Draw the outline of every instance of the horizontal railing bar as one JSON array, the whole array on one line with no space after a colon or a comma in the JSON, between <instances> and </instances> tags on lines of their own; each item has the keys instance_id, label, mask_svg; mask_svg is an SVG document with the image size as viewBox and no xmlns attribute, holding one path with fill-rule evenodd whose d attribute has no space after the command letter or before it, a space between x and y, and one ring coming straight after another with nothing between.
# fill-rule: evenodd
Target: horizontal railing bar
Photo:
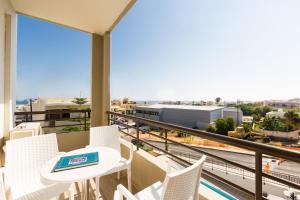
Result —
<instances>
[{"instance_id":1,"label":"horizontal railing bar","mask_svg":"<svg viewBox=\"0 0 300 200\"><path fill-rule=\"evenodd\" d=\"M263 172L262 175L263 176L265 177L273 180L283 184L286 185L287 185L294 188L295 189L296 189L300 190L300 185L286 180L275 176L273 175L271 175L267 173Z\"/></svg>"},{"instance_id":2,"label":"horizontal railing bar","mask_svg":"<svg viewBox=\"0 0 300 200\"><path fill-rule=\"evenodd\" d=\"M84 117L80 118L62 118L50 119L36 120L28 120L27 122L43 122L58 121L71 121L66 119L70 119L78 120L83 119L91 119L88 117L84 118ZM21 122L20 120L20 123L25 122L27 121L26 120L22 120Z\"/></svg>"},{"instance_id":3,"label":"horizontal railing bar","mask_svg":"<svg viewBox=\"0 0 300 200\"><path fill-rule=\"evenodd\" d=\"M204 169L203 170L203 174L207 176L211 177L219 181L221 181L221 182L233 187L246 193L249 195L254 197L255 195L256 194L244 188L229 181L212 173ZM205 176L204 177L205 179Z\"/></svg>"},{"instance_id":4,"label":"horizontal railing bar","mask_svg":"<svg viewBox=\"0 0 300 200\"><path fill-rule=\"evenodd\" d=\"M91 110L58 110L60 111L56 110L48 110L44 111L35 111L29 112L31 111L21 112L16 112L13 114L18 115L29 115L34 114L32 115L37 114L55 114L70 113L82 113L91 112Z\"/></svg>"},{"instance_id":5,"label":"horizontal railing bar","mask_svg":"<svg viewBox=\"0 0 300 200\"><path fill-rule=\"evenodd\" d=\"M44 126L41 128L51 128L62 127L75 126L82 126L85 124L69 124L65 125L61 125L49 126Z\"/></svg>"},{"instance_id":6,"label":"horizontal railing bar","mask_svg":"<svg viewBox=\"0 0 300 200\"><path fill-rule=\"evenodd\" d=\"M300 153L293 151L267 145L241 139L234 138L218 134L184 127L178 125L161 122L134 116L132 115L126 115L118 113L108 111L107 113L109 114L134 120L140 123L143 123L157 127L165 129L172 130L182 131L195 136L215 141L242 148L250 150L255 152L259 152L263 154L271 155L275 157L283 158L288 160L300 163Z\"/></svg>"}]
</instances>

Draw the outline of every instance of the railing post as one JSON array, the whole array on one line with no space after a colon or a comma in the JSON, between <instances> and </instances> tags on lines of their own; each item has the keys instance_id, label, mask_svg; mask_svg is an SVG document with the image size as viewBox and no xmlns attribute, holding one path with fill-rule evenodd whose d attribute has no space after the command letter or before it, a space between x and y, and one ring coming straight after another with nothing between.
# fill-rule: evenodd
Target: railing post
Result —
<instances>
[{"instance_id":1,"label":"railing post","mask_svg":"<svg viewBox=\"0 0 300 200\"><path fill-rule=\"evenodd\" d=\"M84 129L86 132L87 128L87 119L86 112L84 112Z\"/></svg>"},{"instance_id":2,"label":"railing post","mask_svg":"<svg viewBox=\"0 0 300 200\"><path fill-rule=\"evenodd\" d=\"M139 150L140 145L139 132L139 122L136 123L137 131L137 150Z\"/></svg>"},{"instance_id":3,"label":"railing post","mask_svg":"<svg viewBox=\"0 0 300 200\"><path fill-rule=\"evenodd\" d=\"M127 118L127 133L129 133L129 120Z\"/></svg>"},{"instance_id":4,"label":"railing post","mask_svg":"<svg viewBox=\"0 0 300 200\"><path fill-rule=\"evenodd\" d=\"M110 113L107 113L108 117L107 116L108 122L107 124L110 125Z\"/></svg>"},{"instance_id":5,"label":"railing post","mask_svg":"<svg viewBox=\"0 0 300 200\"><path fill-rule=\"evenodd\" d=\"M166 129L164 130L165 134L165 151L168 151L168 147L167 136L168 131Z\"/></svg>"},{"instance_id":6,"label":"railing post","mask_svg":"<svg viewBox=\"0 0 300 200\"><path fill-rule=\"evenodd\" d=\"M256 152L255 155L255 199L257 200L261 200L262 198L262 154L260 152Z\"/></svg>"}]
</instances>

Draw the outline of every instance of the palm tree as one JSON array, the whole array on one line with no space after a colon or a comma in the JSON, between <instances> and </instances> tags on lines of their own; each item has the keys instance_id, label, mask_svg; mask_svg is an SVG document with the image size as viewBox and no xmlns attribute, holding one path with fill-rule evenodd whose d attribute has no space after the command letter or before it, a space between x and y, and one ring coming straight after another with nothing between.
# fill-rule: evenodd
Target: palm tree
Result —
<instances>
[{"instance_id":1,"label":"palm tree","mask_svg":"<svg viewBox=\"0 0 300 200\"><path fill-rule=\"evenodd\" d=\"M81 106L89 101L85 98L78 97L80 98L74 98L74 100L72 102L79 105L80 106Z\"/></svg>"},{"instance_id":2,"label":"palm tree","mask_svg":"<svg viewBox=\"0 0 300 200\"><path fill-rule=\"evenodd\" d=\"M80 107L84 104L88 102L89 101L85 98L80 97L78 98L74 98L74 100L72 102L80 106ZM79 121L80 119L80 123L81 125L82 123L82 116L83 118L82 113L79 113L80 117ZM82 129L82 126L80 125L80 129ZM86 120L85 118L84 120Z\"/></svg>"},{"instance_id":3,"label":"palm tree","mask_svg":"<svg viewBox=\"0 0 300 200\"><path fill-rule=\"evenodd\" d=\"M215 100L216 104L219 104L221 100L220 96L219 98L218 96Z\"/></svg>"}]
</instances>

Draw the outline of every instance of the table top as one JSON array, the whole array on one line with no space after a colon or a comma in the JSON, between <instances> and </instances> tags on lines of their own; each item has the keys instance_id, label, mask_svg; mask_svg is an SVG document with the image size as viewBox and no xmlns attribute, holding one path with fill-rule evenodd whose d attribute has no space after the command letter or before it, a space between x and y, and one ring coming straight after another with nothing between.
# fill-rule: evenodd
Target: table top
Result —
<instances>
[{"instance_id":1,"label":"table top","mask_svg":"<svg viewBox=\"0 0 300 200\"><path fill-rule=\"evenodd\" d=\"M106 147L88 147L86 148L78 149L58 156L54 158L49 161L42 167L41 172L41 176L44 181L56 183L71 183L79 181L83 181L89 179L100 176L105 173L114 168L121 159L120 152L114 149ZM58 160L63 156L67 156L79 154L89 153L92 152L99 152L99 163L96 165L89 166L56 172L52 172L53 169Z\"/></svg>"}]
</instances>

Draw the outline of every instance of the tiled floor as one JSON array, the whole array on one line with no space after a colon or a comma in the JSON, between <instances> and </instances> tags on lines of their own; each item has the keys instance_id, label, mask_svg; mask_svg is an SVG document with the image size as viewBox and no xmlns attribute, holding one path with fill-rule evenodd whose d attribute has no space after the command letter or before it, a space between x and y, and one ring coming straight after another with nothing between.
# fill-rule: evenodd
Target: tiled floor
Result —
<instances>
[{"instance_id":1,"label":"tiled floor","mask_svg":"<svg viewBox=\"0 0 300 200\"><path fill-rule=\"evenodd\" d=\"M117 179L117 175L116 173L114 174L105 176L100 178L100 184L101 200L111 200L113 199L114 191L115 191L118 184L123 184L127 189L127 178L126 173L121 173L121 175L120 180ZM96 180L92 179L89 184L89 191L90 189L89 196L89 200L96 200L96 186L95 181ZM75 186L75 200L81 200L81 183L76 183ZM64 194L60 196L59 200L68 200L68 194ZM135 194L136 190L133 186L133 191Z\"/></svg>"}]
</instances>

